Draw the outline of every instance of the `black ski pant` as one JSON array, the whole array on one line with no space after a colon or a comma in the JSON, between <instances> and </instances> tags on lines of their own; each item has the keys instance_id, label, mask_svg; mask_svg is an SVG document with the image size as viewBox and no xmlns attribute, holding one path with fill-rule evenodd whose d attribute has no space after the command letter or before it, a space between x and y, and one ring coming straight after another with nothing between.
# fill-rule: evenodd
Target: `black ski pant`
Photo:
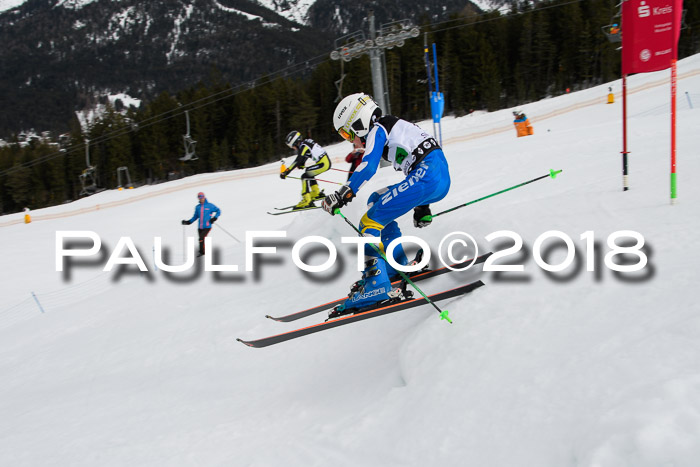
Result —
<instances>
[{"instance_id":1,"label":"black ski pant","mask_svg":"<svg viewBox=\"0 0 700 467\"><path fill-rule=\"evenodd\" d=\"M207 228L203 229L198 229L199 239L199 252L201 255L205 254L205 247L204 240L206 236L207 236L211 229L212 228Z\"/></svg>"}]
</instances>

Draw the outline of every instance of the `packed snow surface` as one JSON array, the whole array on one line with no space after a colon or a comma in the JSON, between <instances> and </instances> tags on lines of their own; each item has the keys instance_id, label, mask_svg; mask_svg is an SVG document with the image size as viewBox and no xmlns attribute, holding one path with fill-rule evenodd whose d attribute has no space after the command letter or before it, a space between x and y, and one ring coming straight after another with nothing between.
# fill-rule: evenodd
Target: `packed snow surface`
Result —
<instances>
[{"instance_id":1,"label":"packed snow surface","mask_svg":"<svg viewBox=\"0 0 700 467\"><path fill-rule=\"evenodd\" d=\"M629 78L630 191L622 192L620 82L522 106L534 125L534 136L516 138L510 110L443 119L442 136L452 176L451 193L432 208L435 213L560 169L564 172L438 217L428 229L414 229L410 213L399 219L404 234L419 236L436 248L445 235L461 230L475 237L482 251L507 249L514 242L505 238L487 241L489 234L508 229L523 239L523 249L495 263L524 264L524 272L483 272L481 266L418 283L429 294L481 278L487 285L465 297L444 302L455 324L449 325L427 306L341 327L263 349L251 349L235 341L275 334L322 321L323 313L289 324L264 319L340 298L358 276L353 249L339 240L354 233L341 219L318 210L274 217L265 212L298 201L299 180L279 180L277 164L233 172L205 174L161 185L105 192L65 205L30 212L34 221L24 225L21 214L0 217L4 279L0 284L0 448L2 465L141 466L211 465L264 466L573 466L618 467L696 466L700 455L700 308L697 300L700 217L700 130L700 55L678 62L678 204L669 205L670 153L669 70ZM200 190L223 211L211 234L218 264L239 265L238 273L187 272L167 274L153 268L154 237L161 237L170 264L183 262L183 234L196 235L195 226L182 227L179 220L191 217ZM310 234L332 239L344 261L325 273L304 274L291 262L293 243ZM637 273L614 273L605 263L610 235L619 231L636 231L643 237L648 264ZM56 231L94 231L102 240L102 254L56 272ZM254 272L245 272L245 246L236 242L250 231L287 231L286 239L269 240L278 253L263 255ZM131 237L150 272L140 274L135 266L101 272L121 237ZM363 214L368 194L402 178L385 167L343 212L356 223ZM561 272L545 273L535 260L537 250L553 266L568 256L563 239L549 238L540 249L537 240L549 231L561 231L575 245L574 262ZM345 169L349 143L328 146L336 168ZM322 264L328 253L307 248L309 264ZM342 182L346 174L332 170L319 178ZM616 92L614 105L605 104L609 85ZM322 183L327 193L337 185ZM432 132L432 122L419 123Z\"/></svg>"}]
</instances>

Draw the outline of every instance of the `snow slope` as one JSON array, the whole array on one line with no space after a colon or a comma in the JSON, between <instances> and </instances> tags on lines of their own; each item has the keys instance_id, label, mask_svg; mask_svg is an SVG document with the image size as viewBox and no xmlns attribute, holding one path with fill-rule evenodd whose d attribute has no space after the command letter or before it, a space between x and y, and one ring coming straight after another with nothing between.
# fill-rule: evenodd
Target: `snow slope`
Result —
<instances>
[{"instance_id":1,"label":"snow slope","mask_svg":"<svg viewBox=\"0 0 700 467\"><path fill-rule=\"evenodd\" d=\"M0 0L0 13L17 7L21 5L27 1L28 0Z\"/></svg>"},{"instance_id":2,"label":"snow slope","mask_svg":"<svg viewBox=\"0 0 700 467\"><path fill-rule=\"evenodd\" d=\"M281 2L274 0L260 0L256 1L263 6L296 23L306 25L308 22L307 14L309 9L315 2L315 0L302 0Z\"/></svg>"},{"instance_id":3,"label":"snow slope","mask_svg":"<svg viewBox=\"0 0 700 467\"><path fill-rule=\"evenodd\" d=\"M264 211L293 203L298 196L298 180L279 180L277 164L241 171L202 175L158 186L102 193L70 204L33 212L34 223L21 224L21 215L0 217L1 257L7 273L0 289L0 460L11 466L59 465L442 466L695 466L700 455L700 311L696 300L700 187L695 183L700 171L700 114L686 101L700 89L700 55L679 62L678 139L679 205L669 206L669 71L630 77L630 192L621 192L621 112L619 92L614 105L606 105L607 85L523 106L536 128L534 136L516 139L510 110L445 119L442 133L454 183L447 198L433 207L434 213L547 173L552 168L565 171L555 180L546 179L437 218L429 229L415 230L408 215L400 220L405 234L417 235L436 246L450 232L465 231L474 236L483 250L497 248L484 238L494 231L511 230L523 237L525 251L507 259L525 264L524 273L481 273L481 267L419 283L427 293L481 278L487 285L469 296L446 303L455 324L442 323L431 308L424 307L350 325L264 349L249 349L234 340L284 332L298 324L267 321L263 315L300 309L340 297L357 277L350 248L340 244L340 237L353 235L347 224L320 211L273 217ZM223 263L245 265L245 249L226 233L243 239L246 231L285 230L288 235L253 273L138 274L132 266L123 274L100 272L107 258L71 269L70 280L55 270L55 231L95 230L111 254L120 236L131 236L152 271L153 237L160 236L176 262L183 255L181 219L190 217L199 190L222 209L222 219L211 235ZM609 234L632 229L644 235L650 262L641 273L616 275L603 264ZM333 239L345 264L325 274L304 275L291 263L291 244L309 234ZM551 229L565 232L577 246L574 265L559 273L545 274L532 259L536 238ZM401 178L384 168L343 212L357 222L372 191ZM586 271L586 244L579 235L591 230L597 243L595 272ZM336 162L351 149L346 142L328 148ZM554 248L547 257L552 265L564 260L564 248ZM302 327L323 318L316 315L297 322ZM332 172L322 178L342 181L344 173ZM314 253L308 262L319 264L326 256ZM40 312L30 293L35 292L45 311Z\"/></svg>"}]
</instances>

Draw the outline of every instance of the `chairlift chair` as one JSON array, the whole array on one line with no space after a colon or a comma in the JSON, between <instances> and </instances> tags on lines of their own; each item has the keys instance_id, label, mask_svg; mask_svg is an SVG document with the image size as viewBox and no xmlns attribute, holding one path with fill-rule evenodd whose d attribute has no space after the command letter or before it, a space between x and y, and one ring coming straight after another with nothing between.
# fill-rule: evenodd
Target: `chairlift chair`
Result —
<instances>
[{"instance_id":1,"label":"chairlift chair","mask_svg":"<svg viewBox=\"0 0 700 467\"><path fill-rule=\"evenodd\" d=\"M125 177L126 184L128 189L133 189L133 186L131 181L129 172L128 167L124 166L117 168L118 184L118 189L121 190L123 189L122 180L122 173L124 173Z\"/></svg>"},{"instance_id":2,"label":"chairlift chair","mask_svg":"<svg viewBox=\"0 0 700 467\"><path fill-rule=\"evenodd\" d=\"M82 188L78 196L86 196L94 194L98 191L98 179L97 166L91 166L89 152L89 140L85 140L86 163L87 167L79 176Z\"/></svg>"},{"instance_id":3,"label":"chairlift chair","mask_svg":"<svg viewBox=\"0 0 700 467\"><path fill-rule=\"evenodd\" d=\"M183 157L179 158L179 160L184 161L191 161L199 159L197 158L195 149L196 141L191 138L190 131L190 124L189 115L188 111L185 111L186 121L186 133L183 137L184 147L185 153Z\"/></svg>"},{"instance_id":4,"label":"chairlift chair","mask_svg":"<svg viewBox=\"0 0 700 467\"><path fill-rule=\"evenodd\" d=\"M606 37L610 42L615 43L620 43L622 40L622 30L619 22L615 22L608 25L606 25L601 28Z\"/></svg>"},{"instance_id":5,"label":"chairlift chair","mask_svg":"<svg viewBox=\"0 0 700 467\"><path fill-rule=\"evenodd\" d=\"M622 41L622 2L615 6L617 7L617 12L611 17L610 24L602 26L601 30L609 41L613 43L618 43Z\"/></svg>"},{"instance_id":6,"label":"chairlift chair","mask_svg":"<svg viewBox=\"0 0 700 467\"><path fill-rule=\"evenodd\" d=\"M94 194L98 191L97 182L97 166L90 166L83 170L83 171L79 176L82 188L78 196L86 196Z\"/></svg>"}]
</instances>

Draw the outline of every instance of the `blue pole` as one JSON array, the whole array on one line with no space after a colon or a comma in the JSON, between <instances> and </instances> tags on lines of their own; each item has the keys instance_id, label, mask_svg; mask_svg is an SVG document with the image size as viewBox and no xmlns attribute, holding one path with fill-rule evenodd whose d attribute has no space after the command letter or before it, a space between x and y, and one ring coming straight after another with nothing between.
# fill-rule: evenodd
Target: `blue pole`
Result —
<instances>
[{"instance_id":1,"label":"blue pole","mask_svg":"<svg viewBox=\"0 0 700 467\"><path fill-rule=\"evenodd\" d=\"M433 48L434 70L435 75L436 95L439 99L440 94L439 91L438 64L436 50L436 44L434 43L432 44ZM441 123L438 124L439 138L439 142L442 146L442 140Z\"/></svg>"},{"instance_id":2,"label":"blue pole","mask_svg":"<svg viewBox=\"0 0 700 467\"><path fill-rule=\"evenodd\" d=\"M439 88L438 71L438 67L436 51L436 44L434 43L432 44L433 50L434 71L435 77L435 92L439 93Z\"/></svg>"},{"instance_id":3,"label":"blue pole","mask_svg":"<svg viewBox=\"0 0 700 467\"><path fill-rule=\"evenodd\" d=\"M38 299L32 290L31 294L37 304L39 308L42 313L46 313L45 312Z\"/></svg>"},{"instance_id":4,"label":"blue pole","mask_svg":"<svg viewBox=\"0 0 700 467\"><path fill-rule=\"evenodd\" d=\"M693 109L693 107L691 99L688 92L687 91L685 92L689 105L690 109Z\"/></svg>"},{"instance_id":5,"label":"blue pole","mask_svg":"<svg viewBox=\"0 0 700 467\"><path fill-rule=\"evenodd\" d=\"M430 60L429 51L427 43L427 32L424 35L424 44L425 62L427 73L429 90L428 97L429 103L431 103L430 107L431 111L431 118L432 116L432 93L433 95L432 86L432 79L430 65ZM433 121L433 133L436 134L436 126L434 118Z\"/></svg>"}]
</instances>

